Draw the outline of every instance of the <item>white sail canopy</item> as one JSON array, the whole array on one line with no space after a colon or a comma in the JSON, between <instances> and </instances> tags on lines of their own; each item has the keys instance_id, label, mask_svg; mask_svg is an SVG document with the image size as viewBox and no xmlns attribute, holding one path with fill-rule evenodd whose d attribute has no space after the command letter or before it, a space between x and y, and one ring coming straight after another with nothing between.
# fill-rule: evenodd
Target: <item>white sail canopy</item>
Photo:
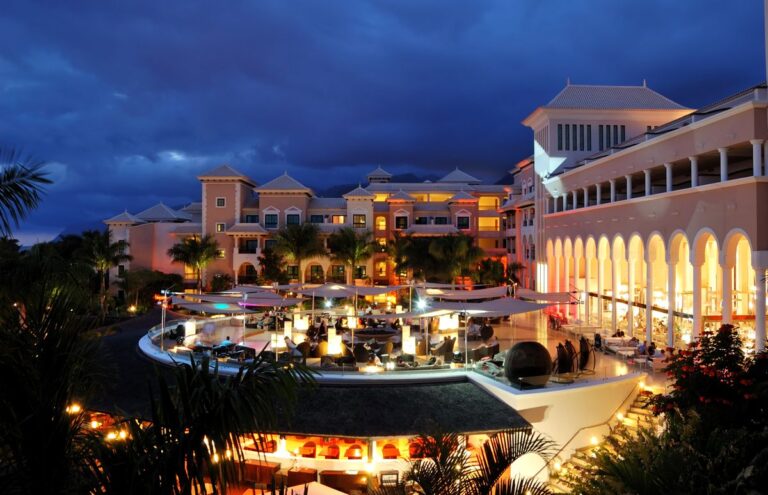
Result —
<instances>
[{"instance_id":1,"label":"white sail canopy","mask_svg":"<svg viewBox=\"0 0 768 495\"><path fill-rule=\"evenodd\" d=\"M568 303L572 301L574 297L574 294L567 292L553 292L543 293L523 288L519 288L514 292L517 297L526 299L556 303Z\"/></svg>"}]
</instances>

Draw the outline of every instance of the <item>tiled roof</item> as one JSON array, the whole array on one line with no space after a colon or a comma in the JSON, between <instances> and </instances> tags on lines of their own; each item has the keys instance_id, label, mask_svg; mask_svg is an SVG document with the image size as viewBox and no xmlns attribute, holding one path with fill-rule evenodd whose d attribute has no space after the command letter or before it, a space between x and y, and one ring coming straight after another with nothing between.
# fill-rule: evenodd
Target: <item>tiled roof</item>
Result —
<instances>
[{"instance_id":1,"label":"tiled roof","mask_svg":"<svg viewBox=\"0 0 768 495\"><path fill-rule=\"evenodd\" d=\"M372 198L376 196L369 191L363 188L359 185L358 187L351 191L343 195L344 198L355 197Z\"/></svg>"},{"instance_id":2,"label":"tiled roof","mask_svg":"<svg viewBox=\"0 0 768 495\"><path fill-rule=\"evenodd\" d=\"M415 201L415 198L401 189L398 192L390 196L389 196L388 200L411 201Z\"/></svg>"},{"instance_id":3,"label":"tiled roof","mask_svg":"<svg viewBox=\"0 0 768 495\"><path fill-rule=\"evenodd\" d=\"M311 189L290 176L285 172L284 174L270 181L263 185L256 188L256 191L262 192L279 191L297 191L311 193Z\"/></svg>"},{"instance_id":4,"label":"tiled roof","mask_svg":"<svg viewBox=\"0 0 768 495\"><path fill-rule=\"evenodd\" d=\"M613 86L591 85L575 85L569 84L543 108L584 109L656 109L685 110L685 107L656 92L645 85L641 86Z\"/></svg>"},{"instance_id":5,"label":"tiled roof","mask_svg":"<svg viewBox=\"0 0 768 495\"><path fill-rule=\"evenodd\" d=\"M269 233L258 223L236 223L227 229L226 233L227 235L250 234L265 234Z\"/></svg>"},{"instance_id":6,"label":"tiled roof","mask_svg":"<svg viewBox=\"0 0 768 495\"><path fill-rule=\"evenodd\" d=\"M198 235L202 233L202 227L200 223L184 223L176 226L171 229L170 232L176 234L198 234Z\"/></svg>"},{"instance_id":7,"label":"tiled roof","mask_svg":"<svg viewBox=\"0 0 768 495\"><path fill-rule=\"evenodd\" d=\"M480 184L482 181L462 171L457 167L456 169L445 176L437 182L443 183L447 182L456 183Z\"/></svg>"},{"instance_id":8,"label":"tiled roof","mask_svg":"<svg viewBox=\"0 0 768 495\"><path fill-rule=\"evenodd\" d=\"M102 221L106 224L113 223L134 223L132 224L144 223L143 220L129 213L125 210L124 212L113 217L109 219Z\"/></svg>"},{"instance_id":9,"label":"tiled roof","mask_svg":"<svg viewBox=\"0 0 768 495\"><path fill-rule=\"evenodd\" d=\"M168 221L170 222L184 220L189 220L190 216L186 213L177 211L170 208L162 203L157 204L141 212L136 214L136 216L145 221L152 222L157 222Z\"/></svg>"},{"instance_id":10,"label":"tiled roof","mask_svg":"<svg viewBox=\"0 0 768 495\"><path fill-rule=\"evenodd\" d=\"M240 178L244 178L250 180L248 177L226 164L223 164L197 177L200 178L218 178L223 177Z\"/></svg>"},{"instance_id":11,"label":"tiled roof","mask_svg":"<svg viewBox=\"0 0 768 495\"><path fill-rule=\"evenodd\" d=\"M450 197L449 202L468 201L478 201L477 197L473 196L467 192L462 190L457 193L451 198Z\"/></svg>"},{"instance_id":12,"label":"tiled roof","mask_svg":"<svg viewBox=\"0 0 768 495\"><path fill-rule=\"evenodd\" d=\"M378 166L377 168L368 174L367 175L368 178L373 177L384 177L391 178L392 174L388 172L381 168L381 166Z\"/></svg>"}]
</instances>

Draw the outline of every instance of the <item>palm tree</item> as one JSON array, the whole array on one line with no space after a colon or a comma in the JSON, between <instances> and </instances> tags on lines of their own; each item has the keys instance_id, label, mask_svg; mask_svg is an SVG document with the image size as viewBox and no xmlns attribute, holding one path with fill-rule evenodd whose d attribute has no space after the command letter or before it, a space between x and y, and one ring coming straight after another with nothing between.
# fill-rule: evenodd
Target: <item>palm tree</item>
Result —
<instances>
[{"instance_id":1,"label":"palm tree","mask_svg":"<svg viewBox=\"0 0 768 495\"><path fill-rule=\"evenodd\" d=\"M399 273L409 268L408 261L409 247L412 242L412 238L407 235L401 235L395 232L393 239L387 243L386 251L393 266L393 271L399 279Z\"/></svg>"},{"instance_id":2,"label":"palm tree","mask_svg":"<svg viewBox=\"0 0 768 495\"><path fill-rule=\"evenodd\" d=\"M129 245L127 241L123 240L112 241L111 230L99 231L93 230L83 232L83 257L96 274L98 281L100 316L103 321L106 314L106 304L109 282L109 270L133 258L127 252Z\"/></svg>"},{"instance_id":3,"label":"palm tree","mask_svg":"<svg viewBox=\"0 0 768 495\"><path fill-rule=\"evenodd\" d=\"M545 484L533 480L518 477L510 478L509 471L511 464L524 455L534 452L547 460L552 454L554 443L537 433L528 429L510 429L493 434L478 451L476 459L472 460L461 446L460 438L456 433L423 435L417 440L420 447L421 459L411 461L411 465L404 477L404 483L394 489L384 489L374 492L374 495L388 495L414 493L426 495L457 495L461 494L480 495L544 495L550 493ZM406 485L411 485L410 491L406 490Z\"/></svg>"},{"instance_id":4,"label":"palm tree","mask_svg":"<svg viewBox=\"0 0 768 495\"><path fill-rule=\"evenodd\" d=\"M0 149L0 236L10 236L12 227L25 217L28 212L39 204L42 186L51 183L42 169L43 163L30 157L23 157L19 151L14 149L6 150Z\"/></svg>"},{"instance_id":5,"label":"palm tree","mask_svg":"<svg viewBox=\"0 0 768 495\"><path fill-rule=\"evenodd\" d=\"M368 230L359 231L350 227L345 227L330 235L327 242L331 255L332 260L343 264L349 268L347 275L347 283L351 285L355 269L362 263L370 259L377 245L372 238L372 233Z\"/></svg>"},{"instance_id":6,"label":"palm tree","mask_svg":"<svg viewBox=\"0 0 768 495\"><path fill-rule=\"evenodd\" d=\"M475 246L471 237L463 234L440 237L433 239L429 246L429 253L439 264L443 266L445 271L450 277L452 284L455 283L455 279L460 276L475 262L484 255L481 248Z\"/></svg>"},{"instance_id":7,"label":"palm tree","mask_svg":"<svg viewBox=\"0 0 768 495\"><path fill-rule=\"evenodd\" d=\"M507 275L510 280L513 284L520 284L519 272L523 271L526 267L522 262L513 261L508 264L507 271Z\"/></svg>"},{"instance_id":8,"label":"palm tree","mask_svg":"<svg viewBox=\"0 0 768 495\"><path fill-rule=\"evenodd\" d=\"M325 255L326 251L322 241L319 236L319 230L316 225L309 223L288 225L279 230L275 235L276 244L275 249L278 253L283 255L296 262L298 266L299 278L299 283L304 283L304 274L302 268L302 262L310 257Z\"/></svg>"},{"instance_id":9,"label":"palm tree","mask_svg":"<svg viewBox=\"0 0 768 495\"><path fill-rule=\"evenodd\" d=\"M172 246L167 252L173 262L182 263L186 266L192 267L195 272L197 292L202 292L202 272L205 268L218 254L219 246L217 241L209 234L202 237L196 236L187 237L180 242Z\"/></svg>"},{"instance_id":10,"label":"palm tree","mask_svg":"<svg viewBox=\"0 0 768 495\"><path fill-rule=\"evenodd\" d=\"M503 285L506 281L504 266L501 261L494 259L487 258L480 261L477 266L477 270L473 272L473 280L479 284L496 286Z\"/></svg>"}]
</instances>

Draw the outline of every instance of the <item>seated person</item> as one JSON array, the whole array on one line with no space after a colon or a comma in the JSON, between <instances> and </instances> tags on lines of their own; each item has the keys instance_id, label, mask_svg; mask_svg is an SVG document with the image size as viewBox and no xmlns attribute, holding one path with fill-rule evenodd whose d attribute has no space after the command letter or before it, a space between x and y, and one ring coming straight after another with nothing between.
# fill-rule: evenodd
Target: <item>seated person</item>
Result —
<instances>
[{"instance_id":1,"label":"seated person","mask_svg":"<svg viewBox=\"0 0 768 495\"><path fill-rule=\"evenodd\" d=\"M651 342L647 349L647 355L650 356L654 356L656 352L657 348L655 343L653 342Z\"/></svg>"},{"instance_id":2,"label":"seated person","mask_svg":"<svg viewBox=\"0 0 768 495\"><path fill-rule=\"evenodd\" d=\"M303 356L302 352L298 349L297 344L294 343L290 337L286 336L285 335L284 339L286 347L293 357L301 357Z\"/></svg>"},{"instance_id":3,"label":"seated person","mask_svg":"<svg viewBox=\"0 0 768 495\"><path fill-rule=\"evenodd\" d=\"M630 338L629 343L630 346L638 346L640 340L633 336L633 337Z\"/></svg>"},{"instance_id":4,"label":"seated person","mask_svg":"<svg viewBox=\"0 0 768 495\"><path fill-rule=\"evenodd\" d=\"M597 333L595 333L594 340L594 348L597 349L601 349L602 347L602 339L601 334Z\"/></svg>"},{"instance_id":5,"label":"seated person","mask_svg":"<svg viewBox=\"0 0 768 495\"><path fill-rule=\"evenodd\" d=\"M234 344L230 339L230 337L226 335L225 339L220 342L219 347L221 347L230 346Z\"/></svg>"},{"instance_id":6,"label":"seated person","mask_svg":"<svg viewBox=\"0 0 768 495\"><path fill-rule=\"evenodd\" d=\"M646 354L647 350L647 346L646 341L643 341L642 343L637 346L636 352L638 355L642 355Z\"/></svg>"}]
</instances>

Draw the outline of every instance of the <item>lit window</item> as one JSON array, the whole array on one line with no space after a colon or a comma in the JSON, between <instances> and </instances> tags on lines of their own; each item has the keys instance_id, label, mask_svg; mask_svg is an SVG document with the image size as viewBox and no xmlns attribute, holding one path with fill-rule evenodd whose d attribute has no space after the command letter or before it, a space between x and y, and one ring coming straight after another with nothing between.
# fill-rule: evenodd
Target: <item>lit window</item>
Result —
<instances>
[{"instance_id":1,"label":"lit window","mask_svg":"<svg viewBox=\"0 0 768 495\"><path fill-rule=\"evenodd\" d=\"M222 208L226 206L226 198L222 197L217 197L215 201L216 201L216 207L218 208Z\"/></svg>"},{"instance_id":2,"label":"lit window","mask_svg":"<svg viewBox=\"0 0 768 495\"><path fill-rule=\"evenodd\" d=\"M470 227L470 217L468 216L458 216L457 219L457 228L460 230L468 230Z\"/></svg>"},{"instance_id":3,"label":"lit window","mask_svg":"<svg viewBox=\"0 0 768 495\"><path fill-rule=\"evenodd\" d=\"M265 214L264 217L264 224L265 228L270 229L276 229L278 225L278 215L276 214Z\"/></svg>"},{"instance_id":4,"label":"lit window","mask_svg":"<svg viewBox=\"0 0 768 495\"><path fill-rule=\"evenodd\" d=\"M354 214L353 217L353 227L358 228L365 228L366 226L366 215L362 214Z\"/></svg>"},{"instance_id":5,"label":"lit window","mask_svg":"<svg viewBox=\"0 0 768 495\"><path fill-rule=\"evenodd\" d=\"M287 214L286 219L287 226L288 225L298 225L300 222L300 215L298 214Z\"/></svg>"},{"instance_id":6,"label":"lit window","mask_svg":"<svg viewBox=\"0 0 768 495\"><path fill-rule=\"evenodd\" d=\"M499 231L499 219L496 217L478 217L478 226L480 231Z\"/></svg>"},{"instance_id":7,"label":"lit window","mask_svg":"<svg viewBox=\"0 0 768 495\"><path fill-rule=\"evenodd\" d=\"M499 206L499 200L497 197L489 196L481 196L479 199L478 208L481 210L496 210Z\"/></svg>"},{"instance_id":8,"label":"lit window","mask_svg":"<svg viewBox=\"0 0 768 495\"><path fill-rule=\"evenodd\" d=\"M345 215L332 215L331 220L332 220L331 224L344 224L345 222Z\"/></svg>"},{"instance_id":9,"label":"lit window","mask_svg":"<svg viewBox=\"0 0 768 495\"><path fill-rule=\"evenodd\" d=\"M384 202L388 199L389 195L388 193L375 193L375 196L374 201L377 202Z\"/></svg>"},{"instance_id":10,"label":"lit window","mask_svg":"<svg viewBox=\"0 0 768 495\"><path fill-rule=\"evenodd\" d=\"M385 277L386 275L386 262L382 261L379 261L376 266L377 276L380 277Z\"/></svg>"},{"instance_id":11,"label":"lit window","mask_svg":"<svg viewBox=\"0 0 768 495\"><path fill-rule=\"evenodd\" d=\"M380 216L376 218L376 229L379 230L386 230L387 226L387 222L386 217L382 216Z\"/></svg>"},{"instance_id":12,"label":"lit window","mask_svg":"<svg viewBox=\"0 0 768 495\"><path fill-rule=\"evenodd\" d=\"M226 228L226 224L224 223L216 223L216 232L219 233L225 232Z\"/></svg>"},{"instance_id":13,"label":"lit window","mask_svg":"<svg viewBox=\"0 0 768 495\"><path fill-rule=\"evenodd\" d=\"M218 248L216 257L219 259L225 259L226 255L226 253L224 249L219 249Z\"/></svg>"},{"instance_id":14,"label":"lit window","mask_svg":"<svg viewBox=\"0 0 768 495\"><path fill-rule=\"evenodd\" d=\"M297 265L288 265L286 268L286 272L287 276L291 279L298 279L299 272L298 267Z\"/></svg>"},{"instance_id":15,"label":"lit window","mask_svg":"<svg viewBox=\"0 0 768 495\"><path fill-rule=\"evenodd\" d=\"M408 217L406 216L396 216L395 219L395 229L400 230L404 230L408 228Z\"/></svg>"}]
</instances>

